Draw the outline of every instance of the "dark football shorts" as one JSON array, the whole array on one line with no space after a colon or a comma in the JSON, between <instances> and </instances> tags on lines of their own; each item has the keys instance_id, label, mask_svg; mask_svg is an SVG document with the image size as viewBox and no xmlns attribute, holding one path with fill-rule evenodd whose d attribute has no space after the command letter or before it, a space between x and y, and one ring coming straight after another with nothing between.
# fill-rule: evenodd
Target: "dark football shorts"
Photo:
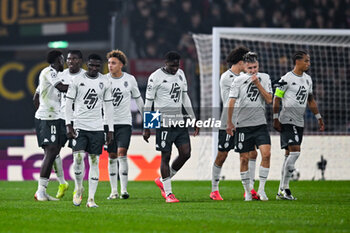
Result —
<instances>
[{"instance_id":1,"label":"dark football shorts","mask_svg":"<svg viewBox=\"0 0 350 233\"><path fill-rule=\"evenodd\" d=\"M107 151L110 153L116 153L119 147L120 148L124 148L128 149L129 148L132 131L132 126L130 125L114 125L114 131L113 136L114 136L112 141L107 147ZM104 129L105 133L109 132L108 131L108 126L106 125L105 124Z\"/></svg>"},{"instance_id":2,"label":"dark football shorts","mask_svg":"<svg viewBox=\"0 0 350 233\"><path fill-rule=\"evenodd\" d=\"M281 148L284 149L288 149L288 146L291 145L301 145L303 137L303 127L299 127L291 124L281 124L281 129L280 138Z\"/></svg>"},{"instance_id":3,"label":"dark football shorts","mask_svg":"<svg viewBox=\"0 0 350 233\"><path fill-rule=\"evenodd\" d=\"M60 120L43 120L35 118L35 124L37 139L39 147L44 147L47 145L56 145L61 146L63 141L64 141L64 138L62 138L61 125Z\"/></svg>"},{"instance_id":4,"label":"dark football shorts","mask_svg":"<svg viewBox=\"0 0 350 233\"><path fill-rule=\"evenodd\" d=\"M190 144L190 139L189 135L188 128L173 127L166 128L162 127L158 129L156 129L156 150L161 151L171 151L172 149L172 144L175 143L176 147L178 147L184 144Z\"/></svg>"},{"instance_id":5,"label":"dark football shorts","mask_svg":"<svg viewBox=\"0 0 350 233\"><path fill-rule=\"evenodd\" d=\"M72 140L73 150L74 151L84 151L90 154L100 155L102 153L102 149L105 141L104 136L104 132L102 131L89 131L78 129L76 129L77 136L76 138Z\"/></svg>"},{"instance_id":6,"label":"dark football shorts","mask_svg":"<svg viewBox=\"0 0 350 233\"><path fill-rule=\"evenodd\" d=\"M255 150L255 146L257 148L261 145L267 144L271 144L271 141L269 133L267 129L267 125L262 125L248 127L236 128L235 139L235 151L241 153L243 153Z\"/></svg>"},{"instance_id":7,"label":"dark football shorts","mask_svg":"<svg viewBox=\"0 0 350 233\"><path fill-rule=\"evenodd\" d=\"M226 133L226 130L219 130L218 141L218 150L221 151L227 151L227 152L233 149L234 149L234 136L232 136Z\"/></svg>"}]
</instances>

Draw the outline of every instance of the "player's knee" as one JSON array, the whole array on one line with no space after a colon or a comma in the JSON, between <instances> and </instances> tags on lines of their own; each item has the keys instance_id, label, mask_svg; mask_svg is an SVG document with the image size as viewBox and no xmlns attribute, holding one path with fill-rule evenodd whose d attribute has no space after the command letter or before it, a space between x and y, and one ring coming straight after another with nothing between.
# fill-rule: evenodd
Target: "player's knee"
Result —
<instances>
[{"instance_id":1,"label":"player's knee","mask_svg":"<svg viewBox=\"0 0 350 233\"><path fill-rule=\"evenodd\" d=\"M75 163L79 165L82 163L83 159L83 157L85 153L84 151L77 151L73 153L74 160L74 164Z\"/></svg>"},{"instance_id":2,"label":"player's knee","mask_svg":"<svg viewBox=\"0 0 350 233\"><path fill-rule=\"evenodd\" d=\"M249 160L250 159L246 156L241 156L240 159L240 163L243 164L248 164Z\"/></svg>"},{"instance_id":3,"label":"player's knee","mask_svg":"<svg viewBox=\"0 0 350 233\"><path fill-rule=\"evenodd\" d=\"M270 161L271 154L270 150L269 152L266 152L262 154L262 160L269 161Z\"/></svg>"},{"instance_id":4,"label":"player's knee","mask_svg":"<svg viewBox=\"0 0 350 233\"><path fill-rule=\"evenodd\" d=\"M258 151L254 150L250 152L249 155L250 159L256 159L257 157L257 152Z\"/></svg>"},{"instance_id":5,"label":"player's knee","mask_svg":"<svg viewBox=\"0 0 350 233\"><path fill-rule=\"evenodd\" d=\"M219 152L217 155L215 162L216 165L221 166L222 166L225 161L227 157L227 153L223 153Z\"/></svg>"},{"instance_id":6,"label":"player's knee","mask_svg":"<svg viewBox=\"0 0 350 233\"><path fill-rule=\"evenodd\" d=\"M126 156L127 152L127 149L125 148L119 148L117 154L118 152L118 157Z\"/></svg>"},{"instance_id":7,"label":"player's knee","mask_svg":"<svg viewBox=\"0 0 350 233\"><path fill-rule=\"evenodd\" d=\"M114 152L110 152L112 153L109 153L109 158L114 159L116 159L118 156L118 154Z\"/></svg>"},{"instance_id":8,"label":"player's knee","mask_svg":"<svg viewBox=\"0 0 350 233\"><path fill-rule=\"evenodd\" d=\"M89 162L90 166L98 166L99 160L99 159L98 155L93 154L89 154Z\"/></svg>"}]
</instances>

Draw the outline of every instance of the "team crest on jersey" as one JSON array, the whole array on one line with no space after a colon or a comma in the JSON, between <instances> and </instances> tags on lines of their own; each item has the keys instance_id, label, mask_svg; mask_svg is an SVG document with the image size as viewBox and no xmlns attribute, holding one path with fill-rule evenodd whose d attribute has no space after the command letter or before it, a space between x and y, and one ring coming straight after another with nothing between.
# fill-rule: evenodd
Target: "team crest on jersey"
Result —
<instances>
[{"instance_id":1,"label":"team crest on jersey","mask_svg":"<svg viewBox=\"0 0 350 233\"><path fill-rule=\"evenodd\" d=\"M128 82L126 80L124 83L124 87L128 88L126 87L128 87Z\"/></svg>"},{"instance_id":2,"label":"team crest on jersey","mask_svg":"<svg viewBox=\"0 0 350 233\"><path fill-rule=\"evenodd\" d=\"M181 75L179 75L179 78L182 82L183 80L183 79Z\"/></svg>"},{"instance_id":3,"label":"team crest on jersey","mask_svg":"<svg viewBox=\"0 0 350 233\"><path fill-rule=\"evenodd\" d=\"M104 85L101 81L99 84L100 89L103 89Z\"/></svg>"},{"instance_id":4,"label":"team crest on jersey","mask_svg":"<svg viewBox=\"0 0 350 233\"><path fill-rule=\"evenodd\" d=\"M121 90L119 89L121 88L114 88L112 92L113 100L113 105L115 106L119 106L119 105L121 102L123 98L123 95Z\"/></svg>"},{"instance_id":5,"label":"team crest on jersey","mask_svg":"<svg viewBox=\"0 0 350 233\"><path fill-rule=\"evenodd\" d=\"M96 91L94 89L90 88L85 95L83 99L84 99L84 103L88 109L93 109L95 106L98 100L98 97Z\"/></svg>"},{"instance_id":6,"label":"team crest on jersey","mask_svg":"<svg viewBox=\"0 0 350 233\"><path fill-rule=\"evenodd\" d=\"M260 94L260 93L257 87L252 83L250 83L247 89L247 97L253 102L255 102L258 98Z\"/></svg>"},{"instance_id":7,"label":"team crest on jersey","mask_svg":"<svg viewBox=\"0 0 350 233\"><path fill-rule=\"evenodd\" d=\"M57 77L57 74L55 72L51 72L51 78L53 78L53 79Z\"/></svg>"},{"instance_id":8,"label":"team crest on jersey","mask_svg":"<svg viewBox=\"0 0 350 233\"><path fill-rule=\"evenodd\" d=\"M175 103L178 102L179 102L181 90L180 91L180 87L177 83L173 83L172 86L171 90L169 94L170 94L171 99L173 99Z\"/></svg>"}]
</instances>

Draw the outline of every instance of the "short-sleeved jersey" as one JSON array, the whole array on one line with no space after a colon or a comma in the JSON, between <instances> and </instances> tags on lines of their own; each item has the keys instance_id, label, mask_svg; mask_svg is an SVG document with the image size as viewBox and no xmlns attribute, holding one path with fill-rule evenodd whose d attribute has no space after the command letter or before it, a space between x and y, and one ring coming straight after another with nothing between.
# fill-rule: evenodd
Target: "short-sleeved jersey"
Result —
<instances>
[{"instance_id":1,"label":"short-sleeved jersey","mask_svg":"<svg viewBox=\"0 0 350 233\"><path fill-rule=\"evenodd\" d=\"M293 124L300 127L304 127L304 115L307 103L308 95L313 93L312 84L312 80L310 76L304 72L302 76L297 75L291 71L282 77L279 82L286 83L276 89L275 96L276 96L282 99L282 109L280 113L279 119L282 124Z\"/></svg>"},{"instance_id":2,"label":"short-sleeved jersey","mask_svg":"<svg viewBox=\"0 0 350 233\"><path fill-rule=\"evenodd\" d=\"M247 74L241 74L239 77L235 78L232 84L230 91L229 98L235 98L238 106L235 106L235 111L237 111L237 117L235 123L234 123L236 128L255 126L266 124L265 107L265 101L257 87L252 83L251 79L251 75ZM267 92L272 94L272 90L270 76L265 73L257 73L257 76L262 86Z\"/></svg>"},{"instance_id":3,"label":"short-sleeved jersey","mask_svg":"<svg viewBox=\"0 0 350 233\"><path fill-rule=\"evenodd\" d=\"M82 72L73 79L69 87L66 97L72 99L74 102L74 125L73 125L75 129L81 129L89 131L103 131L103 123L102 110L103 102L112 101L112 93L110 88L111 84L106 76L99 73L97 77L93 78L88 76L86 72Z\"/></svg>"},{"instance_id":4,"label":"short-sleeved jersey","mask_svg":"<svg viewBox=\"0 0 350 233\"><path fill-rule=\"evenodd\" d=\"M146 99L154 100L154 109L162 113L163 120L165 115L172 116L177 115L181 115L182 111L182 105L183 101L182 96L183 92L187 92L187 83L186 78L184 72L180 69L173 75L165 71L164 68L159 68L149 76L146 93ZM173 117L171 119L177 119L179 118Z\"/></svg>"},{"instance_id":5,"label":"short-sleeved jersey","mask_svg":"<svg viewBox=\"0 0 350 233\"><path fill-rule=\"evenodd\" d=\"M63 71L64 72L60 72L59 71L58 76L63 84L68 85L72 82L73 78L87 71L83 70L85 69L80 69L79 72L75 73L70 73L68 68ZM61 119L65 119L65 113L66 97L66 93L61 93L61 102L60 117Z\"/></svg>"},{"instance_id":6,"label":"short-sleeved jersey","mask_svg":"<svg viewBox=\"0 0 350 233\"><path fill-rule=\"evenodd\" d=\"M110 73L106 75L111 83L111 87L113 99L114 114L113 119L113 125L119 125L123 124L132 125L131 104L131 98L137 99L141 96L135 77L125 72L123 72L122 76L118 78L110 76Z\"/></svg>"},{"instance_id":7,"label":"short-sleeved jersey","mask_svg":"<svg viewBox=\"0 0 350 233\"><path fill-rule=\"evenodd\" d=\"M229 99L229 94L232 83L235 78L239 76L239 73L238 75L231 71L231 69L229 69L221 75L220 80L220 88L221 98L223 105L221 116L221 125L220 129L226 129L227 121L227 103ZM236 115L237 115L235 110L233 117L232 116L232 121L235 122ZM236 105L234 106L237 106L237 102Z\"/></svg>"},{"instance_id":8,"label":"short-sleeved jersey","mask_svg":"<svg viewBox=\"0 0 350 233\"><path fill-rule=\"evenodd\" d=\"M37 89L39 94L39 98L40 104L38 109L35 114L35 118L43 120L52 120L59 119L60 115L61 98L61 94L59 90L55 86L62 81L59 78L56 70L50 66L45 68L41 72L39 76L39 85Z\"/></svg>"}]
</instances>

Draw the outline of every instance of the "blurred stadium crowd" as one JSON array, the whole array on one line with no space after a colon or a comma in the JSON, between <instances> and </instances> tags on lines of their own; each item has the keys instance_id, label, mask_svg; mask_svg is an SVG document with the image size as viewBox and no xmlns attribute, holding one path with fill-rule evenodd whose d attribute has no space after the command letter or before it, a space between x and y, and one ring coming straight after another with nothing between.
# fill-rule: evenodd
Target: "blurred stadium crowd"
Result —
<instances>
[{"instance_id":1,"label":"blurred stadium crowd","mask_svg":"<svg viewBox=\"0 0 350 233\"><path fill-rule=\"evenodd\" d=\"M171 48L177 48L186 57L196 57L196 52L189 32L194 33L205 33L210 34L213 26L230 27L268 27L291 28L350 28L350 0L291 0L287 1L281 0L224 0L220 1L206 0L184 0L180 1L172 0L135 0L131 6L130 20L132 37L134 39L136 52L138 57L153 58L158 58Z\"/></svg>"}]
</instances>

